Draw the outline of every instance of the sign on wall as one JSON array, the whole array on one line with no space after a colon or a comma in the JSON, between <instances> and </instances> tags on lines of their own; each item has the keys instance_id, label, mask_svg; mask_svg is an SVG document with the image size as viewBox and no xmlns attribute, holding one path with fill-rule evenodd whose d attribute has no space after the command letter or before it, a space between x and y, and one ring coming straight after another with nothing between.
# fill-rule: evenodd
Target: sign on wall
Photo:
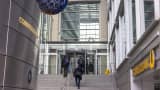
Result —
<instances>
[{"instance_id":1,"label":"sign on wall","mask_svg":"<svg viewBox=\"0 0 160 90\"><path fill-rule=\"evenodd\" d=\"M133 75L136 76L140 75L142 73L147 70L151 70L155 68L155 54L154 50L151 50L149 55L141 62L134 66L132 70L133 71Z\"/></svg>"},{"instance_id":2,"label":"sign on wall","mask_svg":"<svg viewBox=\"0 0 160 90\"><path fill-rule=\"evenodd\" d=\"M38 38L38 34L36 30L31 23L30 23L22 17L19 17L19 20L18 20L20 24L26 28L28 28L26 29L33 33L34 37L35 35L37 39Z\"/></svg>"}]
</instances>

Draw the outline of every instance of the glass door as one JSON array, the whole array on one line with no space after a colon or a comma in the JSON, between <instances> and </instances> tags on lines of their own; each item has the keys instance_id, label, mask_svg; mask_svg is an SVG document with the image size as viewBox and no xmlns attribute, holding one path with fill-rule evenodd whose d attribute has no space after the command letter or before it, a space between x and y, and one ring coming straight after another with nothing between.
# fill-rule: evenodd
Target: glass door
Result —
<instances>
[{"instance_id":1,"label":"glass door","mask_svg":"<svg viewBox=\"0 0 160 90\"><path fill-rule=\"evenodd\" d=\"M96 72L97 70L97 75L103 75L107 66L107 55L97 55L97 66L96 64L97 69Z\"/></svg>"},{"instance_id":2,"label":"glass door","mask_svg":"<svg viewBox=\"0 0 160 90\"><path fill-rule=\"evenodd\" d=\"M95 74L95 54L87 54L86 57L86 63L85 61L86 67L86 74Z\"/></svg>"}]
</instances>

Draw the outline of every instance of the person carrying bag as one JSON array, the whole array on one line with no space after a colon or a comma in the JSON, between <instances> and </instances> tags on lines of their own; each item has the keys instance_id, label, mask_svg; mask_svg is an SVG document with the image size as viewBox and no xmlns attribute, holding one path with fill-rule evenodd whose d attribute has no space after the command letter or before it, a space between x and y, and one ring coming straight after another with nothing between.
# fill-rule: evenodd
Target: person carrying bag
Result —
<instances>
[{"instance_id":1,"label":"person carrying bag","mask_svg":"<svg viewBox=\"0 0 160 90\"><path fill-rule=\"evenodd\" d=\"M74 74L73 72L75 80L77 88L80 89L80 80L82 80L82 74L83 72L81 67L79 65L76 69L75 67Z\"/></svg>"}]
</instances>

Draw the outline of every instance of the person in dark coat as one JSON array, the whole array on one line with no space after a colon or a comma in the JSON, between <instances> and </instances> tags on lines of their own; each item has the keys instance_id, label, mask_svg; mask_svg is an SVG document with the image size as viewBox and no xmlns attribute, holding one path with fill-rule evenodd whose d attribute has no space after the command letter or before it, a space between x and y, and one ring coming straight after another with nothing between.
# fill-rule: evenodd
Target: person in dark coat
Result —
<instances>
[{"instance_id":1,"label":"person in dark coat","mask_svg":"<svg viewBox=\"0 0 160 90\"><path fill-rule=\"evenodd\" d=\"M82 57L82 55L78 60L78 66L82 69L82 73L84 73L85 69L85 61Z\"/></svg>"},{"instance_id":2,"label":"person in dark coat","mask_svg":"<svg viewBox=\"0 0 160 90\"><path fill-rule=\"evenodd\" d=\"M82 72L83 74L82 69L79 65L76 69L75 67L74 74L75 80L77 88L80 89L80 80L82 80Z\"/></svg>"},{"instance_id":3,"label":"person in dark coat","mask_svg":"<svg viewBox=\"0 0 160 90\"><path fill-rule=\"evenodd\" d=\"M69 60L68 56L64 56L62 63L63 72L63 76L66 77L68 76L69 63Z\"/></svg>"}]
</instances>

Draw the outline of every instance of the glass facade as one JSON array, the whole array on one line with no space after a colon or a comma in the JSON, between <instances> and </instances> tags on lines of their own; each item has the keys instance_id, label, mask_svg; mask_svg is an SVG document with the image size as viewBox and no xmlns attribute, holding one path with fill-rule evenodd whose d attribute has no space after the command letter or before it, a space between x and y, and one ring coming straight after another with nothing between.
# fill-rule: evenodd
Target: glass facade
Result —
<instances>
[{"instance_id":1,"label":"glass facade","mask_svg":"<svg viewBox=\"0 0 160 90\"><path fill-rule=\"evenodd\" d=\"M51 41L52 28L52 24L53 20L51 17L51 16L41 13L40 20L40 28L41 30L40 35L41 37L40 38L41 42L50 41Z\"/></svg>"},{"instance_id":2,"label":"glass facade","mask_svg":"<svg viewBox=\"0 0 160 90\"><path fill-rule=\"evenodd\" d=\"M61 15L61 40L66 41L99 41L99 4L97 3L95 4L78 4L68 5L68 6Z\"/></svg>"},{"instance_id":3,"label":"glass facade","mask_svg":"<svg viewBox=\"0 0 160 90\"><path fill-rule=\"evenodd\" d=\"M57 41L61 43L59 43L52 41L52 36L54 31L53 28L53 20L52 16L50 16L42 14L41 17L41 39L40 54L39 69L39 73L42 74L58 75L63 74L62 61L64 58L64 56L68 56L70 61L70 67L69 71L72 72L77 66L77 62L80 57L82 57L85 61L85 74L99 74L97 75L103 74L107 66L107 46L106 42L99 42L100 35L99 12L99 3L95 3L89 4L85 3L87 4L74 4L68 5L68 7L59 15L60 17L61 23L59 23L60 25L60 33L59 33L61 41ZM69 43L63 42L65 41L71 41L71 43L67 42ZM50 43L49 45L50 40L54 44ZM80 42L80 41L84 41L85 43ZM96 41L93 43L91 42ZM76 41L75 43L73 42Z\"/></svg>"}]
</instances>

